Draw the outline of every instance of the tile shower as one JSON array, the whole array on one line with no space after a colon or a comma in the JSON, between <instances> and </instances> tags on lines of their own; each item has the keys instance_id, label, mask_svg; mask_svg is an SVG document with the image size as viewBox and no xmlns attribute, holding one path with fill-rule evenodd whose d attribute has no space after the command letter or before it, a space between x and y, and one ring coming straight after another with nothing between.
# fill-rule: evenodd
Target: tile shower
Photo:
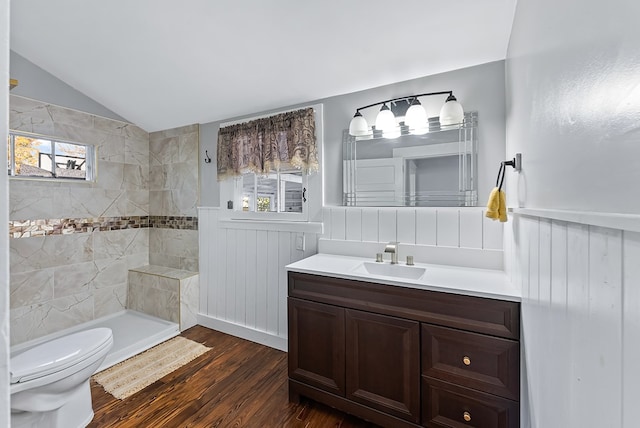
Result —
<instances>
[{"instance_id":1,"label":"tile shower","mask_svg":"<svg viewBox=\"0 0 640 428\"><path fill-rule=\"evenodd\" d=\"M129 269L152 264L193 272L198 271L198 225L196 207L198 200L198 125L190 126L149 134L137 126L17 96L10 96L10 129L96 145L98 161L96 182L58 182L14 179L10 181L10 267L11 343L17 344L123 310L127 307Z\"/></svg>"}]
</instances>

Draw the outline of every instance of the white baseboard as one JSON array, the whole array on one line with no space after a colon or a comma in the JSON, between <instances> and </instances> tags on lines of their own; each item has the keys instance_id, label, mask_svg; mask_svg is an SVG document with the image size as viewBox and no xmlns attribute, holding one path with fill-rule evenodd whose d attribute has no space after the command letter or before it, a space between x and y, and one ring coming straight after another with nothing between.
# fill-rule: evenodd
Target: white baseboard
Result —
<instances>
[{"instance_id":1,"label":"white baseboard","mask_svg":"<svg viewBox=\"0 0 640 428\"><path fill-rule=\"evenodd\" d=\"M203 314L198 314L197 318L200 325L228 334L280 350L287 352L288 348L288 340L286 339L266 332L255 330L251 328L216 318Z\"/></svg>"}]
</instances>

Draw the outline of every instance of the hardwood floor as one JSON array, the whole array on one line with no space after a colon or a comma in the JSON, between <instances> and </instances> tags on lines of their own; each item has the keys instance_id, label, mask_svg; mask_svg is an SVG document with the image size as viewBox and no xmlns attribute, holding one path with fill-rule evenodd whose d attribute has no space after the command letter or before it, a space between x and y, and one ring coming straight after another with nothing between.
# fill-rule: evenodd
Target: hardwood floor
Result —
<instances>
[{"instance_id":1,"label":"hardwood floor","mask_svg":"<svg viewBox=\"0 0 640 428\"><path fill-rule=\"evenodd\" d=\"M304 400L299 404L289 403L287 380L287 353L202 327L197 326L183 332L182 336L214 348L195 360L124 400L117 400L92 380L91 387L95 417L88 427L92 428L121 427L125 428L164 427L285 427L318 428L375 428L375 425L312 401Z\"/></svg>"}]
</instances>

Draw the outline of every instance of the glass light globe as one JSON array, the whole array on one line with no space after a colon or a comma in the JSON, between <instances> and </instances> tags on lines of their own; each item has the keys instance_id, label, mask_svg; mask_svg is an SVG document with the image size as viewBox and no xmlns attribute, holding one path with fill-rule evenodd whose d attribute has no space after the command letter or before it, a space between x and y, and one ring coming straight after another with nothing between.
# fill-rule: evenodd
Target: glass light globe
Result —
<instances>
[{"instance_id":1,"label":"glass light globe","mask_svg":"<svg viewBox=\"0 0 640 428\"><path fill-rule=\"evenodd\" d=\"M397 125L394 115L385 103L376 117L375 128L378 130L383 132L393 130Z\"/></svg>"},{"instance_id":2,"label":"glass light globe","mask_svg":"<svg viewBox=\"0 0 640 428\"><path fill-rule=\"evenodd\" d=\"M367 121L360 113L361 112L356 112L350 123L349 128L349 134L353 136L362 136L366 135L370 133Z\"/></svg>"},{"instance_id":3,"label":"glass light globe","mask_svg":"<svg viewBox=\"0 0 640 428\"><path fill-rule=\"evenodd\" d=\"M439 117L439 121L441 125L445 126L450 125L454 125L462 123L464 118L464 113L463 108L453 95L450 95L445 103L441 109Z\"/></svg>"},{"instance_id":4,"label":"glass light globe","mask_svg":"<svg viewBox=\"0 0 640 428\"><path fill-rule=\"evenodd\" d=\"M404 122L408 128L410 133L416 135L420 135L425 134L428 130L428 121L427 114L425 110L419 102L420 101L415 100L409 108L406 113Z\"/></svg>"}]
</instances>

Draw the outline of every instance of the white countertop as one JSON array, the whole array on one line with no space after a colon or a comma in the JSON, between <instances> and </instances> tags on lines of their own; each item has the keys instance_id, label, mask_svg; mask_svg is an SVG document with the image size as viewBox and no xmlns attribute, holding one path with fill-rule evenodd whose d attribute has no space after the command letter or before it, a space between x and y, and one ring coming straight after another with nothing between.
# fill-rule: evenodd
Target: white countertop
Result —
<instances>
[{"instance_id":1,"label":"white countertop","mask_svg":"<svg viewBox=\"0 0 640 428\"><path fill-rule=\"evenodd\" d=\"M420 279L399 279L394 277L361 273L359 267L364 262L374 262L374 259L327 254L320 253L285 266L288 271L372 282L390 285L473 296L520 302L521 294L519 290L511 284L503 271L496 270L418 263L414 266L425 268L425 272Z\"/></svg>"}]
</instances>

